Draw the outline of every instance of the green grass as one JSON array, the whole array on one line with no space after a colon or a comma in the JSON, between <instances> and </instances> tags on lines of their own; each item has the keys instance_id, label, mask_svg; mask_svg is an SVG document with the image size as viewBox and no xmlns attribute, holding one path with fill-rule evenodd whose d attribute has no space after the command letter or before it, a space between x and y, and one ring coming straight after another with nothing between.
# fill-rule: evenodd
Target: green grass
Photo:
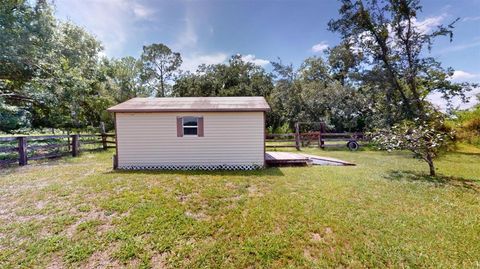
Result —
<instances>
[{"instance_id":1,"label":"green grass","mask_svg":"<svg viewBox=\"0 0 480 269\"><path fill-rule=\"evenodd\" d=\"M351 152L340 150L321 151L314 148L304 150L310 153L338 158L357 163L356 167L328 167L324 166L276 168L245 172L183 172L111 171L111 152L85 153L79 158L69 158L0 170L0 268L65 267L159 267L250 268L401 267L422 267L465 268L480 267L480 150L462 144L455 153L450 153L437 161L439 177L427 177L427 165L404 152L389 153L366 150Z\"/></svg>"}]
</instances>

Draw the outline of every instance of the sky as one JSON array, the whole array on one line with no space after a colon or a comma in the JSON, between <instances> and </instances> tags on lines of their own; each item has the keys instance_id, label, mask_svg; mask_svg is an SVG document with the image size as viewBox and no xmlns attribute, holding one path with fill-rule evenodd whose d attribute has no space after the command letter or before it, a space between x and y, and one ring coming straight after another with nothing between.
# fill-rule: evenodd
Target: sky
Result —
<instances>
[{"instance_id":1,"label":"sky","mask_svg":"<svg viewBox=\"0 0 480 269\"><path fill-rule=\"evenodd\" d=\"M194 71L200 63L211 64L226 62L231 55L242 54L245 60L270 69L270 61L277 61L279 57L283 63L291 63L298 67L305 58L316 55L323 55L323 50L339 43L339 35L328 31L327 25L330 20L338 17L339 2L332 0L55 0L56 16L63 20L69 20L83 27L98 38L103 43L105 55L109 57L140 56L143 46L155 43L164 43L174 51L181 53L183 60L182 69ZM458 18L452 43L448 38L439 38L429 54L442 62L444 67L452 67L456 70L453 77L454 81L480 82L480 0L430 0L422 1L423 11L418 17L419 27L429 30L440 24L447 24ZM445 106L438 95L433 95L428 98L440 106ZM457 100L456 105L465 108L472 106L475 102L473 97L471 103L463 104ZM467 94L471 96L480 92L479 88Z\"/></svg>"}]
</instances>

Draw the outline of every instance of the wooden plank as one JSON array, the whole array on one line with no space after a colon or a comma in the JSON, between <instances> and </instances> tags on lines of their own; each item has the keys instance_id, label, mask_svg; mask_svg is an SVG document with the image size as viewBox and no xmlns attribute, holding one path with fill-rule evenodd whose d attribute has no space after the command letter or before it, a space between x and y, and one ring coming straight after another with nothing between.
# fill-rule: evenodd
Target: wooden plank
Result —
<instances>
[{"instance_id":1,"label":"wooden plank","mask_svg":"<svg viewBox=\"0 0 480 269\"><path fill-rule=\"evenodd\" d=\"M311 159L316 159L329 162L337 163L342 165L351 166L355 166L356 164L338 159L327 157L319 156L310 154L300 153L299 154Z\"/></svg>"},{"instance_id":2,"label":"wooden plank","mask_svg":"<svg viewBox=\"0 0 480 269\"><path fill-rule=\"evenodd\" d=\"M327 147L346 147L346 144L325 144L322 146Z\"/></svg>"},{"instance_id":3,"label":"wooden plank","mask_svg":"<svg viewBox=\"0 0 480 269\"><path fill-rule=\"evenodd\" d=\"M28 162L27 157L27 138L25 137L18 137L18 151L19 157L18 162L19 160L19 165L22 166L27 165Z\"/></svg>"},{"instance_id":4,"label":"wooden plank","mask_svg":"<svg viewBox=\"0 0 480 269\"><path fill-rule=\"evenodd\" d=\"M81 145L82 144L102 144L102 141L79 141Z\"/></svg>"},{"instance_id":5,"label":"wooden plank","mask_svg":"<svg viewBox=\"0 0 480 269\"><path fill-rule=\"evenodd\" d=\"M16 141L17 139L17 137L0 137L0 141L3 142L12 141Z\"/></svg>"},{"instance_id":6,"label":"wooden plank","mask_svg":"<svg viewBox=\"0 0 480 269\"><path fill-rule=\"evenodd\" d=\"M11 152L18 151L18 147L0 147L0 152Z\"/></svg>"},{"instance_id":7,"label":"wooden plank","mask_svg":"<svg viewBox=\"0 0 480 269\"><path fill-rule=\"evenodd\" d=\"M27 136L27 139L30 140L44 140L53 139L68 138L68 135L52 135L48 136Z\"/></svg>"},{"instance_id":8,"label":"wooden plank","mask_svg":"<svg viewBox=\"0 0 480 269\"><path fill-rule=\"evenodd\" d=\"M295 122L295 146L297 150L300 150L300 129L298 121L296 124Z\"/></svg>"},{"instance_id":9,"label":"wooden plank","mask_svg":"<svg viewBox=\"0 0 480 269\"><path fill-rule=\"evenodd\" d=\"M47 149L63 147L67 147L69 145L67 144L49 144L45 145L33 145L28 147L29 150L43 149Z\"/></svg>"},{"instance_id":10,"label":"wooden plank","mask_svg":"<svg viewBox=\"0 0 480 269\"><path fill-rule=\"evenodd\" d=\"M293 137L296 135L293 133L281 134L277 134L271 133L273 134L267 134L267 138L270 137Z\"/></svg>"},{"instance_id":11,"label":"wooden plank","mask_svg":"<svg viewBox=\"0 0 480 269\"><path fill-rule=\"evenodd\" d=\"M348 141L354 140L356 139L348 138L328 138L322 137L322 140L325 141L343 141L347 142Z\"/></svg>"},{"instance_id":12,"label":"wooden plank","mask_svg":"<svg viewBox=\"0 0 480 269\"><path fill-rule=\"evenodd\" d=\"M29 157L29 160L37 160L51 158L56 158L61 157L68 154L69 153L63 152L65 153L60 152L56 152L54 153L50 153L46 154L36 155Z\"/></svg>"},{"instance_id":13,"label":"wooden plank","mask_svg":"<svg viewBox=\"0 0 480 269\"><path fill-rule=\"evenodd\" d=\"M88 138L99 138L103 135L99 134L80 134L79 137L81 138L85 138L83 137Z\"/></svg>"},{"instance_id":14,"label":"wooden plank","mask_svg":"<svg viewBox=\"0 0 480 269\"><path fill-rule=\"evenodd\" d=\"M77 157L79 153L79 135L72 135L72 155L73 157Z\"/></svg>"},{"instance_id":15,"label":"wooden plank","mask_svg":"<svg viewBox=\"0 0 480 269\"><path fill-rule=\"evenodd\" d=\"M304 156L298 154L285 152L266 152L265 155L265 159L267 164L271 166L286 165L308 165L310 161L309 159Z\"/></svg>"},{"instance_id":16,"label":"wooden plank","mask_svg":"<svg viewBox=\"0 0 480 269\"><path fill-rule=\"evenodd\" d=\"M104 122L101 122L100 125L101 138L102 142L102 146L104 150L107 150L107 143L106 141L107 137L105 135L106 131L105 133L105 126Z\"/></svg>"},{"instance_id":17,"label":"wooden plank","mask_svg":"<svg viewBox=\"0 0 480 269\"><path fill-rule=\"evenodd\" d=\"M283 147L284 148L289 148L296 147L296 145L266 145L266 147L270 147L274 148L278 147L279 148Z\"/></svg>"},{"instance_id":18,"label":"wooden plank","mask_svg":"<svg viewBox=\"0 0 480 269\"><path fill-rule=\"evenodd\" d=\"M8 159L4 160L0 160L0 165L5 165L15 163L19 162L18 161L17 159Z\"/></svg>"}]
</instances>

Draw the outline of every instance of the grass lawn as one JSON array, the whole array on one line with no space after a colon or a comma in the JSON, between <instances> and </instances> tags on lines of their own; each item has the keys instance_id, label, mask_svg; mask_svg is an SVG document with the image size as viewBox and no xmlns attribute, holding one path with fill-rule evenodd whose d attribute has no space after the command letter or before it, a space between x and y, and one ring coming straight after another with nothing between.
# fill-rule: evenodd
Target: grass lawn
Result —
<instances>
[{"instance_id":1,"label":"grass lawn","mask_svg":"<svg viewBox=\"0 0 480 269\"><path fill-rule=\"evenodd\" d=\"M463 147L437 161L439 176L435 178L426 177L428 166L403 152L390 153L371 151L348 152L305 149L309 153L339 158L359 164L354 167L307 167L273 168L249 172L112 172L111 152L84 154L79 158L67 158L0 170L0 268L38 268L143 267L165 268L172 267L260 268L301 267L422 267L465 268L480 267L480 150Z\"/></svg>"}]
</instances>

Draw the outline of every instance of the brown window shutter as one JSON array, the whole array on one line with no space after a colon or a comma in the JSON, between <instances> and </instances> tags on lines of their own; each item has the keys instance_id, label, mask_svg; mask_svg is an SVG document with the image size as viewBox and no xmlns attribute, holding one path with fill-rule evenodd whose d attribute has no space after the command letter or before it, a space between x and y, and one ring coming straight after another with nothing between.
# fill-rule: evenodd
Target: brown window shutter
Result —
<instances>
[{"instance_id":1,"label":"brown window shutter","mask_svg":"<svg viewBox=\"0 0 480 269\"><path fill-rule=\"evenodd\" d=\"M182 126L183 124L182 117L177 117L176 125L177 133L177 137L183 137L183 126Z\"/></svg>"},{"instance_id":2,"label":"brown window shutter","mask_svg":"<svg viewBox=\"0 0 480 269\"><path fill-rule=\"evenodd\" d=\"M203 137L204 135L204 119L203 117L199 117L198 120L198 134L197 132L198 137Z\"/></svg>"}]
</instances>

